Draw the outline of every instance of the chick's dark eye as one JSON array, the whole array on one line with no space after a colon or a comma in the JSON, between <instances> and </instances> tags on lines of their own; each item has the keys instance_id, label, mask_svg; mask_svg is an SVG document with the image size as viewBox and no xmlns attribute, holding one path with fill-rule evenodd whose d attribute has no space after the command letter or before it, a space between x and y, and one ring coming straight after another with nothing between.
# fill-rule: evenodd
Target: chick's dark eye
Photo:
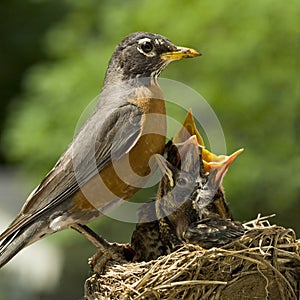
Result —
<instances>
[{"instance_id":1,"label":"chick's dark eye","mask_svg":"<svg viewBox=\"0 0 300 300\"><path fill-rule=\"evenodd\" d=\"M187 184L187 179L183 178L184 177L179 177L176 182L179 186L183 186Z\"/></svg>"},{"instance_id":2,"label":"chick's dark eye","mask_svg":"<svg viewBox=\"0 0 300 300\"><path fill-rule=\"evenodd\" d=\"M141 46L141 50L142 49L144 53L148 53L152 51L153 49L153 45L152 43L147 41L148 42L144 42Z\"/></svg>"}]
</instances>

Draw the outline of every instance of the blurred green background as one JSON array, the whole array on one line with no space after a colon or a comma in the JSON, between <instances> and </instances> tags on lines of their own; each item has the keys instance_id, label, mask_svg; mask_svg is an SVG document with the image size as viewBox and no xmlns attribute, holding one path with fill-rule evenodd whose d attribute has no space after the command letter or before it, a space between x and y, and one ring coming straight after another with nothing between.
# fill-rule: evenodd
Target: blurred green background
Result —
<instances>
[{"instance_id":1,"label":"blurred green background","mask_svg":"<svg viewBox=\"0 0 300 300\"><path fill-rule=\"evenodd\" d=\"M237 220L251 220L259 213L277 215L271 222L300 231L300 71L300 2L296 0L287 1L265 0L240 1L236 0L199 1L159 0L144 1L98 0L56 0L14 1L2 0L0 6L1 31L0 65L1 69L0 156L2 188L7 186L6 182L17 182L11 188L12 193L20 189L20 199L14 199L2 191L0 197L0 212L10 203L11 218L18 212L28 193L32 190L52 167L73 137L76 124L83 110L100 91L106 66L115 46L128 33L136 31L157 32L170 38L174 43L195 48L204 53L201 58L174 63L163 72L163 77L183 82L205 97L219 118L226 138L228 154L243 146L246 150L232 166L224 182L227 197ZM0 299L80 299L83 293L83 284L89 273L86 261L96 250L83 238L69 230L47 238L47 243L58 248L59 266L54 285L49 283L46 288L33 288L27 283L32 267L39 268L43 273L55 259L50 255L38 265L25 267L21 264L0 271ZM135 225L104 218L92 224L96 230L111 241L128 242ZM155 195L154 189L141 192L135 197L145 200ZM18 273L28 272L28 277L17 277ZM183 119L183 114L174 118Z\"/></svg>"}]
</instances>

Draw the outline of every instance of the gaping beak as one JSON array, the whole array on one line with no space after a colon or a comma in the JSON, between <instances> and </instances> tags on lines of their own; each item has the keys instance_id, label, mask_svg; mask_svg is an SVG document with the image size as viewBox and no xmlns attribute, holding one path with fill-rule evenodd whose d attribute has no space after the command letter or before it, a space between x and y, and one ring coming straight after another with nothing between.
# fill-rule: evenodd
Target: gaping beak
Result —
<instances>
[{"instance_id":1,"label":"gaping beak","mask_svg":"<svg viewBox=\"0 0 300 300\"><path fill-rule=\"evenodd\" d=\"M190 109L187 114L181 127L176 133L174 136L173 141L174 144L184 143L187 139L194 135L196 136L198 144L201 146L205 146L202 138L196 127L196 125L193 117L192 110Z\"/></svg>"},{"instance_id":2,"label":"gaping beak","mask_svg":"<svg viewBox=\"0 0 300 300\"><path fill-rule=\"evenodd\" d=\"M224 161L218 162L214 162L208 163L209 173L209 179L210 187L215 189L216 191L222 183L224 177L230 165L238 155L242 153L245 149L240 149L235 152L229 156L225 156L225 157Z\"/></svg>"},{"instance_id":3,"label":"gaping beak","mask_svg":"<svg viewBox=\"0 0 300 300\"><path fill-rule=\"evenodd\" d=\"M179 60L183 59L184 58L191 58L196 57L201 55L202 54L192 48L180 47L176 46L176 48L174 51L166 52L165 52L160 55L161 59L168 61Z\"/></svg>"}]
</instances>

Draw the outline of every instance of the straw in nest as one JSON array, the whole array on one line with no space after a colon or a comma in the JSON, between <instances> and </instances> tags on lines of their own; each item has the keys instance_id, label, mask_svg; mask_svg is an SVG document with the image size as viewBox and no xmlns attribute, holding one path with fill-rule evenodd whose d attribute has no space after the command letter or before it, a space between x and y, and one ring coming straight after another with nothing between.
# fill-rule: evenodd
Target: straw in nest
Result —
<instances>
[{"instance_id":1,"label":"straw in nest","mask_svg":"<svg viewBox=\"0 0 300 300\"><path fill-rule=\"evenodd\" d=\"M188 299L231 299L300 299L300 241L296 239L294 231L275 225L271 226L265 218L259 218L253 221L244 224L247 230L246 234L238 240L221 248L213 248L206 250L196 245L189 244L168 255L149 262L131 263L121 264L113 261L109 262L103 275L95 274L86 281L84 300L117 299Z\"/></svg>"}]
</instances>

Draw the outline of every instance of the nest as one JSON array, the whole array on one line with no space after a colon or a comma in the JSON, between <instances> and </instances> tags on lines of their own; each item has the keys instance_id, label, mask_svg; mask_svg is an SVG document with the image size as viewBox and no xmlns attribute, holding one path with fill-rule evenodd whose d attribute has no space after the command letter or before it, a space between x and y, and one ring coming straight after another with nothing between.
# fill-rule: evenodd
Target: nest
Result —
<instances>
[{"instance_id":1,"label":"nest","mask_svg":"<svg viewBox=\"0 0 300 300\"><path fill-rule=\"evenodd\" d=\"M95 274L86 281L85 292L85 299L91 300L114 299L166 299L170 300L177 299L231 299L300 299L300 240L297 240L293 230L270 224L267 218L259 218L255 220L244 224L247 230L246 235L222 248L213 248L206 250L196 245L186 244L172 253L149 262L131 263L122 264L109 260L103 275Z\"/></svg>"}]
</instances>

